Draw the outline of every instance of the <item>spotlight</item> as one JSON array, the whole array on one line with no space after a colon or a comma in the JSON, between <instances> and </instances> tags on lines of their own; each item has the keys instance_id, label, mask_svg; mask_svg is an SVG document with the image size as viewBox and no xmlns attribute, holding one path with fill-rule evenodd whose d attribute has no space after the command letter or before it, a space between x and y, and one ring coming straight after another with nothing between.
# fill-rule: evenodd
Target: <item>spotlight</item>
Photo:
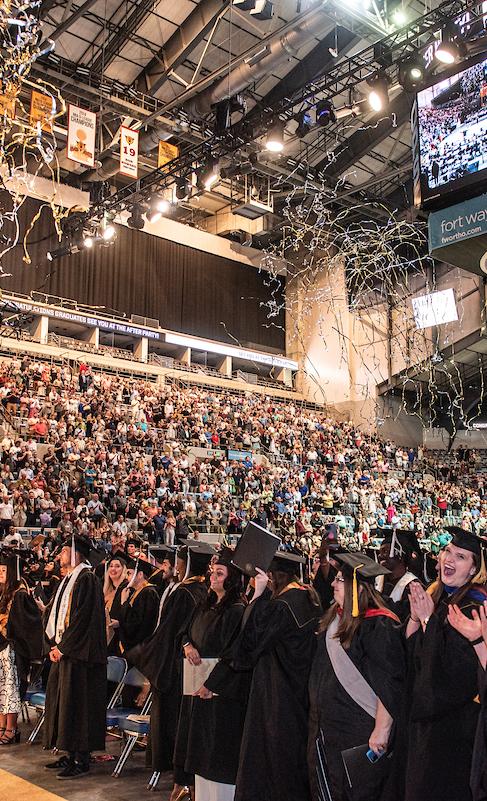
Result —
<instances>
[{"instance_id":1,"label":"spotlight","mask_svg":"<svg viewBox=\"0 0 487 801\"><path fill-rule=\"evenodd\" d=\"M399 28L401 28L405 26L407 22L407 14L402 6L398 6L394 11L392 16L394 25Z\"/></svg>"},{"instance_id":2,"label":"spotlight","mask_svg":"<svg viewBox=\"0 0 487 801\"><path fill-rule=\"evenodd\" d=\"M309 111L304 110L299 113L295 116L295 120L299 123L296 129L296 134L300 139L306 136L310 131L312 127L312 120Z\"/></svg>"},{"instance_id":3,"label":"spotlight","mask_svg":"<svg viewBox=\"0 0 487 801\"><path fill-rule=\"evenodd\" d=\"M200 173L198 179L198 185L206 191L210 191L218 182L220 177L219 164L217 160L213 158L210 158L203 169Z\"/></svg>"},{"instance_id":4,"label":"spotlight","mask_svg":"<svg viewBox=\"0 0 487 801\"><path fill-rule=\"evenodd\" d=\"M142 214L142 208L138 203L132 207L131 214L127 220L127 224L130 229L138 230L142 230L144 227L144 220Z\"/></svg>"},{"instance_id":5,"label":"spotlight","mask_svg":"<svg viewBox=\"0 0 487 801\"><path fill-rule=\"evenodd\" d=\"M388 106L389 102L388 89L389 81L385 73L377 73L375 76L367 81L369 89L368 94L368 102L373 111L378 112L382 111Z\"/></svg>"},{"instance_id":6,"label":"spotlight","mask_svg":"<svg viewBox=\"0 0 487 801\"><path fill-rule=\"evenodd\" d=\"M319 126L323 127L327 126L331 122L336 122L336 117L333 105L331 101L326 99L319 102L316 107L316 121Z\"/></svg>"},{"instance_id":7,"label":"spotlight","mask_svg":"<svg viewBox=\"0 0 487 801\"><path fill-rule=\"evenodd\" d=\"M450 29L447 27L441 31L441 40L436 50L435 55L436 57L442 64L449 65L453 64L465 55L466 49L464 42L457 38L453 40L453 34Z\"/></svg>"},{"instance_id":8,"label":"spotlight","mask_svg":"<svg viewBox=\"0 0 487 801\"><path fill-rule=\"evenodd\" d=\"M180 177L175 179L175 184L176 186L175 191L175 195L178 200L183 200L189 197L191 193L191 185L187 179L182 177Z\"/></svg>"},{"instance_id":9,"label":"spotlight","mask_svg":"<svg viewBox=\"0 0 487 801\"><path fill-rule=\"evenodd\" d=\"M268 131L265 146L268 151L276 153L282 152L284 148L284 132L285 124L279 120L277 120Z\"/></svg>"},{"instance_id":10,"label":"spotlight","mask_svg":"<svg viewBox=\"0 0 487 801\"><path fill-rule=\"evenodd\" d=\"M46 255L49 261L53 261L68 255L71 255L71 246L67 243L63 244L57 249L48 251Z\"/></svg>"},{"instance_id":11,"label":"spotlight","mask_svg":"<svg viewBox=\"0 0 487 801\"><path fill-rule=\"evenodd\" d=\"M149 223L154 224L161 218L163 214L169 212L170 205L168 201L164 198L160 196L156 195L151 200L149 209L146 213L146 217Z\"/></svg>"},{"instance_id":12,"label":"spotlight","mask_svg":"<svg viewBox=\"0 0 487 801\"><path fill-rule=\"evenodd\" d=\"M112 240L115 239L116 235L116 231L115 227L111 224L107 224L102 230L102 238L107 242Z\"/></svg>"},{"instance_id":13,"label":"spotlight","mask_svg":"<svg viewBox=\"0 0 487 801\"><path fill-rule=\"evenodd\" d=\"M399 66L399 84L407 91L411 91L417 89L423 82L425 71L424 65L419 59L412 57L402 62Z\"/></svg>"},{"instance_id":14,"label":"spotlight","mask_svg":"<svg viewBox=\"0 0 487 801\"><path fill-rule=\"evenodd\" d=\"M92 236L88 236L83 239L82 243L84 247L89 249L93 247L94 241L93 237Z\"/></svg>"}]
</instances>

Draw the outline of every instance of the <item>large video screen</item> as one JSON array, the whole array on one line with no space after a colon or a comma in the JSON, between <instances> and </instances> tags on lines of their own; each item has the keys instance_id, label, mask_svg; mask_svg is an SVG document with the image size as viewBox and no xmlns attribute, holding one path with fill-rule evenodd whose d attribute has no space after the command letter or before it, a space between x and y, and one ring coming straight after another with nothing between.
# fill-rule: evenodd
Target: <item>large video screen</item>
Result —
<instances>
[{"instance_id":1,"label":"large video screen","mask_svg":"<svg viewBox=\"0 0 487 801\"><path fill-rule=\"evenodd\" d=\"M417 111L420 169L421 198L423 203L475 186L486 180L487 156L487 57L482 61L419 92L417 96Z\"/></svg>"}]
</instances>

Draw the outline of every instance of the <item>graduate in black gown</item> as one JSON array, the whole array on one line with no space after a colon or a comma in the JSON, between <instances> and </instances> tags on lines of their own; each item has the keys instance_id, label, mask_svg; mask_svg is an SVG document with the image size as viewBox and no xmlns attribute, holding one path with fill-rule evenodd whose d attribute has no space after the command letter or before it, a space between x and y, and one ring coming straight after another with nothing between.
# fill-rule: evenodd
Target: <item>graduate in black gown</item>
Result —
<instances>
[{"instance_id":1,"label":"graduate in black gown","mask_svg":"<svg viewBox=\"0 0 487 801\"><path fill-rule=\"evenodd\" d=\"M308 680L316 644L315 632L321 612L319 600L313 589L302 585L297 577L300 567L307 560L293 554L278 552L270 567L273 595L269 601L261 597L267 585L267 575L259 571L255 579L255 594L245 613L243 627L235 646L234 665L237 669L253 669L253 673L241 748L234 801L309 801L309 788L306 762L308 723Z\"/></svg>"},{"instance_id":2,"label":"graduate in black gown","mask_svg":"<svg viewBox=\"0 0 487 801\"><path fill-rule=\"evenodd\" d=\"M34 662L41 664L43 649L43 631L41 614L32 596L21 581L21 569L22 563L19 557L3 550L0 554L0 673L2 685L0 689L1 706L0 711L0 745L8 745L19 741L20 736L17 730L17 717L20 710L20 705L26 691L31 667Z\"/></svg>"},{"instance_id":3,"label":"graduate in black gown","mask_svg":"<svg viewBox=\"0 0 487 801\"><path fill-rule=\"evenodd\" d=\"M452 541L440 552L440 578L425 591L415 582L411 590L411 616L407 626L409 661L409 681L407 707L405 717L407 738L398 757L398 771L404 781L404 801L471 801L470 778L473 748L480 707L478 700L478 659L469 641L450 624L448 616L450 606L454 605L469 618L487 597L484 586L486 578L480 539L472 533L451 526Z\"/></svg>"},{"instance_id":4,"label":"graduate in black gown","mask_svg":"<svg viewBox=\"0 0 487 801\"><path fill-rule=\"evenodd\" d=\"M159 608L159 597L155 588L149 583L153 568L151 564L143 559L132 559L126 556L128 585L120 592L121 603L118 620L119 624L119 633L121 648L124 655L137 645L143 642L153 634L157 623Z\"/></svg>"},{"instance_id":5,"label":"graduate in black gown","mask_svg":"<svg viewBox=\"0 0 487 801\"><path fill-rule=\"evenodd\" d=\"M89 752L105 749L106 699L106 665L107 657L105 608L101 584L92 571L88 559L91 546L87 538L75 534L69 544L63 545L59 558L61 567L66 573L46 612L45 632L51 664L46 692L46 718L44 726L44 748L55 748L68 753L46 766L57 773L58 778L75 778L89 772Z\"/></svg>"},{"instance_id":6,"label":"graduate in black gown","mask_svg":"<svg viewBox=\"0 0 487 801\"><path fill-rule=\"evenodd\" d=\"M125 561L118 553L106 560L104 567L103 588L105 606L109 623L108 630L107 654L110 656L121 656L119 634L119 621L122 602L121 593L128 583L127 577L127 569Z\"/></svg>"},{"instance_id":7,"label":"graduate in black gown","mask_svg":"<svg viewBox=\"0 0 487 801\"><path fill-rule=\"evenodd\" d=\"M399 618L387 608L385 602L374 587L375 577L388 573L386 569L361 552L336 556L342 566L333 583L335 602L323 619L310 678L310 724L308 753L313 801L318 801L317 740L320 739L326 765L323 771L330 788L332 801L344 801L352 797L346 778L342 752L365 744L378 754L386 752L392 745L393 722L398 717L401 704L406 665ZM382 775L359 797L370 801L378 801L382 790Z\"/></svg>"},{"instance_id":8,"label":"graduate in black gown","mask_svg":"<svg viewBox=\"0 0 487 801\"><path fill-rule=\"evenodd\" d=\"M185 658L190 665L198 665L205 657L220 659L194 697L185 694L182 701L175 751L175 762L184 765L185 772L195 775L195 796L200 801L233 801L251 673L234 671L232 664L232 647L239 632L245 607L242 598L242 575L232 564L233 551L225 547L213 561L210 572L210 588L206 598L194 612L183 647Z\"/></svg>"},{"instance_id":9,"label":"graduate in black gown","mask_svg":"<svg viewBox=\"0 0 487 801\"><path fill-rule=\"evenodd\" d=\"M206 573L211 559L215 552L213 548L195 542L178 548L176 568L180 581L173 586L162 607L159 624L154 633L148 640L130 652L129 658L151 683L152 696L150 745L149 751L153 772L173 771L173 758L182 692L183 641L191 618L196 608L207 596ZM174 797L191 781L190 777L181 774Z\"/></svg>"},{"instance_id":10,"label":"graduate in black gown","mask_svg":"<svg viewBox=\"0 0 487 801\"><path fill-rule=\"evenodd\" d=\"M176 546L161 545L150 549L150 555L154 557L156 561L156 567L151 575L150 582L156 589L161 599L169 584L173 579L176 555Z\"/></svg>"},{"instance_id":11,"label":"graduate in black gown","mask_svg":"<svg viewBox=\"0 0 487 801\"><path fill-rule=\"evenodd\" d=\"M378 562L390 572L381 583L380 591L384 598L388 599L390 608L395 612L402 622L408 619L410 610L409 601L409 594L412 582L421 580L417 577L422 574L423 558L416 535L412 530L398 530L386 532L378 554Z\"/></svg>"}]
</instances>

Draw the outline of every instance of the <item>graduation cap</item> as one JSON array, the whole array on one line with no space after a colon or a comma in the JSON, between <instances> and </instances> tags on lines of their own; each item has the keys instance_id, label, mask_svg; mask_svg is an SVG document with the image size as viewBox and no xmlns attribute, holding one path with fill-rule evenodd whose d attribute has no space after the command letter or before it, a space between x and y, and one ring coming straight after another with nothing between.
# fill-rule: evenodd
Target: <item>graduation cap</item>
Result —
<instances>
[{"instance_id":1,"label":"graduation cap","mask_svg":"<svg viewBox=\"0 0 487 801\"><path fill-rule=\"evenodd\" d=\"M457 547L471 552L481 559L482 553L482 547L480 538L471 532L457 526L447 526L446 529L452 536L451 544L455 545Z\"/></svg>"},{"instance_id":2,"label":"graduation cap","mask_svg":"<svg viewBox=\"0 0 487 801\"><path fill-rule=\"evenodd\" d=\"M300 554L278 550L274 555L269 568L270 571L280 571L292 575L300 575L301 580L303 580L303 565L306 564L306 557Z\"/></svg>"},{"instance_id":3,"label":"graduation cap","mask_svg":"<svg viewBox=\"0 0 487 801\"><path fill-rule=\"evenodd\" d=\"M415 532L410 529L397 529L385 532L383 544L390 544L389 556L392 557L396 556L403 557L410 555L414 553L421 557L421 550Z\"/></svg>"},{"instance_id":4,"label":"graduation cap","mask_svg":"<svg viewBox=\"0 0 487 801\"><path fill-rule=\"evenodd\" d=\"M134 571L134 575L139 571L143 572L144 576L148 579L154 571L153 566L149 562L144 559L135 559L128 556L124 561L126 562L127 568Z\"/></svg>"},{"instance_id":5,"label":"graduation cap","mask_svg":"<svg viewBox=\"0 0 487 801\"><path fill-rule=\"evenodd\" d=\"M377 576L387 575L392 572L362 552L357 553L349 553L336 555L336 560L341 564L341 570L343 574L352 578L352 617L358 617L359 613L358 594L358 576L361 581L369 582L373 582Z\"/></svg>"},{"instance_id":6,"label":"graduation cap","mask_svg":"<svg viewBox=\"0 0 487 801\"><path fill-rule=\"evenodd\" d=\"M19 556L19 552L18 549L8 549L4 547L0 550L0 565L6 566L8 571L15 571L17 581L20 581L22 571L27 565L27 561Z\"/></svg>"},{"instance_id":7,"label":"graduation cap","mask_svg":"<svg viewBox=\"0 0 487 801\"><path fill-rule=\"evenodd\" d=\"M173 567L176 559L177 550L176 546L162 545L150 549L149 555L154 557L156 561L160 563L167 559Z\"/></svg>"},{"instance_id":8,"label":"graduation cap","mask_svg":"<svg viewBox=\"0 0 487 801\"><path fill-rule=\"evenodd\" d=\"M232 562L240 571L249 576L255 577L257 567L265 572L267 572L278 547L281 543L281 538L260 526L251 520L247 525L237 545L234 553Z\"/></svg>"},{"instance_id":9,"label":"graduation cap","mask_svg":"<svg viewBox=\"0 0 487 801\"><path fill-rule=\"evenodd\" d=\"M208 567L212 557L216 555L217 551L208 543L194 540L185 539L182 547L178 548L177 556L187 561L187 565L185 579L191 572L195 575L202 575L206 573Z\"/></svg>"},{"instance_id":10,"label":"graduation cap","mask_svg":"<svg viewBox=\"0 0 487 801\"><path fill-rule=\"evenodd\" d=\"M107 555L106 551L93 548L89 551L88 560L94 570L97 567L106 559Z\"/></svg>"},{"instance_id":11,"label":"graduation cap","mask_svg":"<svg viewBox=\"0 0 487 801\"><path fill-rule=\"evenodd\" d=\"M224 546L217 552L217 556L214 560L214 564L218 564L223 565L230 569L235 567L233 560L235 552L234 549L228 546Z\"/></svg>"}]
</instances>

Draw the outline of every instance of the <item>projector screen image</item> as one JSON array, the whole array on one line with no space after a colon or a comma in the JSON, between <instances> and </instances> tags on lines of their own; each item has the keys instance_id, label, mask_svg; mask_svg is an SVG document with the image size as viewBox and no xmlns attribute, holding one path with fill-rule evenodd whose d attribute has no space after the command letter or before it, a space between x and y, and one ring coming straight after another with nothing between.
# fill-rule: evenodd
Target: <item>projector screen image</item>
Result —
<instances>
[{"instance_id":1,"label":"projector screen image","mask_svg":"<svg viewBox=\"0 0 487 801\"><path fill-rule=\"evenodd\" d=\"M421 196L422 202L484 181L486 176L487 158L487 57L480 62L419 92L417 96L418 113Z\"/></svg>"}]
</instances>

